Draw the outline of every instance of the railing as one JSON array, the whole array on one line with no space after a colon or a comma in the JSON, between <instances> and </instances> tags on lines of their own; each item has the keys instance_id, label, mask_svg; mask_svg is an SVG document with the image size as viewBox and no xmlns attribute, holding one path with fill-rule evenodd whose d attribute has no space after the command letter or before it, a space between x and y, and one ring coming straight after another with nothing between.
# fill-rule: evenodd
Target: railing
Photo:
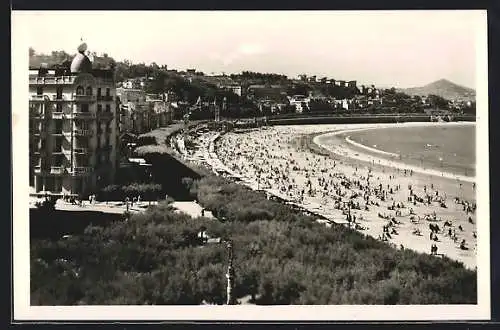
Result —
<instances>
[{"instance_id":1,"label":"railing","mask_svg":"<svg viewBox=\"0 0 500 330\"><path fill-rule=\"evenodd\" d=\"M104 112L100 113L98 117L100 119L98 120L108 121L113 119L114 117L113 113L111 112Z\"/></svg>"},{"instance_id":2,"label":"railing","mask_svg":"<svg viewBox=\"0 0 500 330\"><path fill-rule=\"evenodd\" d=\"M63 119L64 112L63 114L63 112L59 112L59 111L57 112L52 112L52 118L55 119Z\"/></svg>"},{"instance_id":3,"label":"railing","mask_svg":"<svg viewBox=\"0 0 500 330\"><path fill-rule=\"evenodd\" d=\"M57 148L53 150L52 149L52 154L63 154L63 152L62 148Z\"/></svg>"},{"instance_id":4,"label":"railing","mask_svg":"<svg viewBox=\"0 0 500 330\"><path fill-rule=\"evenodd\" d=\"M92 169L94 168L87 166L83 167L75 167L71 173L71 168L68 172L73 174L74 175L80 175L90 173L94 170Z\"/></svg>"},{"instance_id":5,"label":"railing","mask_svg":"<svg viewBox=\"0 0 500 330\"><path fill-rule=\"evenodd\" d=\"M86 154L88 152L88 148L74 148L74 153L81 154Z\"/></svg>"},{"instance_id":6,"label":"railing","mask_svg":"<svg viewBox=\"0 0 500 330\"><path fill-rule=\"evenodd\" d=\"M96 100L96 96L92 95L74 95L73 99L78 102L94 102Z\"/></svg>"},{"instance_id":7,"label":"railing","mask_svg":"<svg viewBox=\"0 0 500 330\"><path fill-rule=\"evenodd\" d=\"M97 98L98 101L113 101L113 96L108 96L98 95Z\"/></svg>"},{"instance_id":8,"label":"railing","mask_svg":"<svg viewBox=\"0 0 500 330\"><path fill-rule=\"evenodd\" d=\"M60 166L52 166L50 172L52 174L64 174L66 171L64 167Z\"/></svg>"},{"instance_id":9,"label":"railing","mask_svg":"<svg viewBox=\"0 0 500 330\"><path fill-rule=\"evenodd\" d=\"M72 100L65 98L62 94L61 96L55 95L53 95L51 99L52 101L59 102L71 102Z\"/></svg>"},{"instance_id":10,"label":"railing","mask_svg":"<svg viewBox=\"0 0 500 330\"><path fill-rule=\"evenodd\" d=\"M30 112L29 116L30 116L31 119L45 119L45 117L44 113L40 112Z\"/></svg>"},{"instance_id":11,"label":"railing","mask_svg":"<svg viewBox=\"0 0 500 330\"><path fill-rule=\"evenodd\" d=\"M57 77L30 77L29 80L29 84L73 84L75 80L76 76L59 76Z\"/></svg>"},{"instance_id":12,"label":"railing","mask_svg":"<svg viewBox=\"0 0 500 330\"><path fill-rule=\"evenodd\" d=\"M93 135L91 130L81 129L75 129L74 132L75 135L80 136L91 136Z\"/></svg>"},{"instance_id":13,"label":"railing","mask_svg":"<svg viewBox=\"0 0 500 330\"><path fill-rule=\"evenodd\" d=\"M41 102L49 100L48 96L44 95L32 95L31 97L31 101L39 101Z\"/></svg>"},{"instance_id":14,"label":"railing","mask_svg":"<svg viewBox=\"0 0 500 330\"><path fill-rule=\"evenodd\" d=\"M70 118L72 117L76 119L94 119L96 118L96 114L91 112L74 112L70 114L65 115L67 116L65 117Z\"/></svg>"}]
</instances>

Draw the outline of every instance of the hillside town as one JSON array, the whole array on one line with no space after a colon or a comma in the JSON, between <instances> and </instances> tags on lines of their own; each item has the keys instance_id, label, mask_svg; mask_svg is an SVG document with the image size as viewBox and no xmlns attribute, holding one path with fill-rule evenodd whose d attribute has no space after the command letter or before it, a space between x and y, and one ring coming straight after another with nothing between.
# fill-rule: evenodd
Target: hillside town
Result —
<instances>
[{"instance_id":1,"label":"hillside town","mask_svg":"<svg viewBox=\"0 0 500 330\"><path fill-rule=\"evenodd\" d=\"M182 119L188 114L191 119L206 119L215 117L215 108L219 108L221 117L232 118L239 118L265 116L302 115L321 115L377 113L437 113L446 115L455 114L475 114L475 98L467 95L456 99L446 99L438 95L409 95L396 88L381 88L374 85L359 84L356 80L352 80L303 74L295 78L277 74L244 71L238 74L208 74L193 68L173 69L163 65L125 62L117 62L106 54L100 55L89 52L94 68L108 68L114 70L119 132L124 133L140 134L162 126L174 120ZM55 51L48 55L38 54L33 50L30 50L30 68L49 66L68 66L73 55Z\"/></svg>"}]
</instances>

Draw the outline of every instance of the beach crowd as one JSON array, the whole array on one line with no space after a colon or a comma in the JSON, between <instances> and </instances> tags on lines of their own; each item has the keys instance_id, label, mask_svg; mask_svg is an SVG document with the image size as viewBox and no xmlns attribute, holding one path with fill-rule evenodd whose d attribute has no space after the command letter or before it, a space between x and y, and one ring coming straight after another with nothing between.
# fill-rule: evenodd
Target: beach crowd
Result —
<instances>
[{"instance_id":1,"label":"beach crowd","mask_svg":"<svg viewBox=\"0 0 500 330\"><path fill-rule=\"evenodd\" d=\"M327 218L337 223L341 223L403 249L409 248L439 256L445 255L463 262L471 267L475 266L476 233L475 200L467 200L461 195L453 196L455 192L446 191L440 187L440 181L413 174L412 170L402 168L384 169L372 167L370 163L348 162L343 158L317 154L299 147L294 142L298 137L307 133L298 126L264 128L244 133L229 132L221 137L216 143L216 153L221 162L230 168L233 172L254 180L257 189L267 191L310 209L318 210Z\"/></svg>"}]
</instances>

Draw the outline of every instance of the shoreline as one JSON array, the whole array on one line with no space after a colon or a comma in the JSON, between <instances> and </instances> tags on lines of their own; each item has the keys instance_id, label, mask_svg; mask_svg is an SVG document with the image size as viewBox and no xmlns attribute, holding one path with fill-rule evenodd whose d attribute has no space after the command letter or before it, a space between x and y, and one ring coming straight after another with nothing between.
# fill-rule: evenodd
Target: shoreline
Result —
<instances>
[{"instance_id":1,"label":"shoreline","mask_svg":"<svg viewBox=\"0 0 500 330\"><path fill-rule=\"evenodd\" d=\"M236 176L242 179L241 183L255 190L267 191L303 208L326 218L338 224L347 224L341 211L332 207L330 203L319 197L309 197L300 203L279 191L278 186L266 184L251 171L259 165L255 165L256 158L249 157L245 162L239 161L235 163L224 159L228 152L233 152L235 148L240 152L246 149L239 144L233 145L230 140L237 143L254 139L255 147L270 150L276 145L276 141L265 140L265 135L274 134L281 148L274 148L271 158L287 156L291 150L297 154L289 157L300 162L313 156L319 159L329 159L332 163L337 162L337 171L347 174L353 178L372 168L374 179L382 183L398 183L403 187L407 184L412 184L414 189L423 190L426 184L429 188L433 183L435 188L445 193L450 201L456 190L456 196L460 195L469 197L475 195L468 182L464 182L464 190L460 184L460 194L456 181L440 175L436 177L425 173L415 173L411 176L403 176L400 170L393 168L388 169L380 163L373 166L358 159L352 159L341 153L334 153L314 143L307 145L307 141L312 142L314 136L322 135L333 130L345 129L345 125L311 125L292 129L288 127L273 128L241 134L228 133L210 140L210 148L211 167L217 167L227 169ZM475 225L471 226L462 220L456 220L465 227L467 232L460 235L468 241L472 248L468 251L461 251L452 240L443 235L438 242L440 253L450 258L463 263L466 268L473 269L476 265L476 254L472 234L475 230ZM417 252L429 254L429 239L412 235L412 230L418 227L422 232L426 231L426 220L416 224L407 223L398 226L399 234L386 243L396 246L402 245ZM362 226L368 225L361 233L376 238L380 236L381 228L387 221L377 217L376 209L385 214L387 209L384 205L389 205L388 201L379 207L369 211L355 211L356 216L360 216ZM437 206L414 206L418 214L428 214L434 210L439 212L441 226L444 220L462 219L458 206L450 204L448 209L441 209ZM293 141L300 138L305 139L306 147L298 148L293 145ZM394 194L394 200L404 201L404 188ZM303 183L300 173L290 173L290 176ZM219 146L215 147L215 140L221 141ZM317 178L320 173L316 172L311 178ZM381 178L390 176L394 176L392 180ZM252 147L245 151L251 155ZM236 163L240 168L233 168ZM282 143L289 140L286 146ZM309 167L313 172L315 167ZM262 141L268 141L265 145Z\"/></svg>"},{"instance_id":2,"label":"shoreline","mask_svg":"<svg viewBox=\"0 0 500 330\"><path fill-rule=\"evenodd\" d=\"M355 124L360 128L348 129L339 129L327 132L315 134L312 140L316 145L341 157L346 157L369 163L373 165L377 164L391 168L411 170L416 173L449 179L462 182L475 183L476 177L462 175L454 173L427 168L379 157L372 154L362 153L342 145L334 145L322 143L319 140L325 137L336 136L348 133L372 129L380 129L394 127L394 124ZM346 137L347 142L363 149L382 154L386 154L390 156L394 154L367 146L354 141L347 141ZM407 123L403 126L412 127L439 126L449 126L450 123ZM475 123L462 122L452 123L456 126L475 125ZM363 127L360 125L371 125L368 127Z\"/></svg>"},{"instance_id":3,"label":"shoreline","mask_svg":"<svg viewBox=\"0 0 500 330\"><path fill-rule=\"evenodd\" d=\"M374 147L370 147L360 143L353 141L355 140L350 139L350 135L346 137L345 136L345 141L355 146L360 148L365 149L372 152L393 157L397 157L400 155L398 154L381 150Z\"/></svg>"}]
</instances>

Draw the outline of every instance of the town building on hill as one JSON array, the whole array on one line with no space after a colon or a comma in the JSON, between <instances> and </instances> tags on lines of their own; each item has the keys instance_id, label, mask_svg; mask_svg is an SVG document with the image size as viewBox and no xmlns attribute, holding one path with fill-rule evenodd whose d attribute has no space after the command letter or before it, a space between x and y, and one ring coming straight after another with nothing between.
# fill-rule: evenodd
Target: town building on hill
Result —
<instances>
[{"instance_id":1,"label":"town building on hill","mask_svg":"<svg viewBox=\"0 0 500 330\"><path fill-rule=\"evenodd\" d=\"M84 195L96 192L99 188L114 182L117 160L117 136L119 135L117 123L114 72L114 68L96 68L86 54L87 46L84 42L78 48L78 52L72 60L59 64L30 63L29 78L29 121L30 153L29 182L35 193L62 195Z\"/></svg>"},{"instance_id":2,"label":"town building on hill","mask_svg":"<svg viewBox=\"0 0 500 330\"><path fill-rule=\"evenodd\" d=\"M143 133L147 131L148 114L147 113L148 108L146 102L146 97L144 89L124 88L116 88L116 94L120 101L120 117L119 122L120 132L128 132L136 134Z\"/></svg>"},{"instance_id":3,"label":"town building on hill","mask_svg":"<svg viewBox=\"0 0 500 330\"><path fill-rule=\"evenodd\" d=\"M308 110L309 106L310 98L303 95L296 95L289 97L289 104L293 107L295 107L295 112L297 113L301 113Z\"/></svg>"},{"instance_id":4,"label":"town building on hill","mask_svg":"<svg viewBox=\"0 0 500 330\"><path fill-rule=\"evenodd\" d=\"M242 95L242 86L237 84L220 84L219 83L218 88L229 91L239 96L240 98Z\"/></svg>"},{"instance_id":5,"label":"town building on hill","mask_svg":"<svg viewBox=\"0 0 500 330\"><path fill-rule=\"evenodd\" d=\"M120 100L120 117L119 124L121 132L129 132L135 134L140 134L170 123L172 119L172 108L167 100L168 95L146 94L143 89L118 88L116 93Z\"/></svg>"}]
</instances>

